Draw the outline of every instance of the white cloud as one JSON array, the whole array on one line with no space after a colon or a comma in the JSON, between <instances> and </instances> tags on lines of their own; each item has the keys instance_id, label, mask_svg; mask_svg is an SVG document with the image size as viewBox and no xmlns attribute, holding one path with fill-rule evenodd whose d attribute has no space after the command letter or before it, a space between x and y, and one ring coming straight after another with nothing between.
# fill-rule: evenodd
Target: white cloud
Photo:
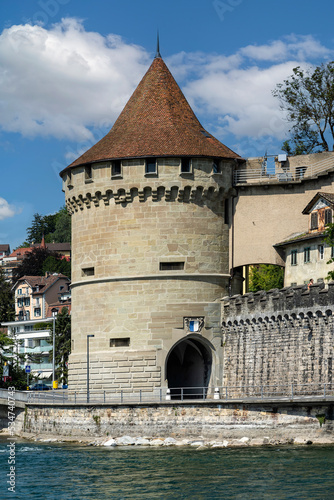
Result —
<instances>
[{"instance_id":1,"label":"white cloud","mask_svg":"<svg viewBox=\"0 0 334 500\"><path fill-rule=\"evenodd\" d=\"M3 31L0 38L0 126L6 131L18 132L25 136L48 135L76 140L92 139L90 127L110 126L118 115L147 68L149 57L141 47L127 44L119 37L115 35L103 36L99 34L85 31L80 21L73 19L66 19L49 30L37 25L17 25Z\"/></svg>"},{"instance_id":2,"label":"white cloud","mask_svg":"<svg viewBox=\"0 0 334 500\"><path fill-rule=\"evenodd\" d=\"M3 220L7 218L13 217L18 211L4 199L5 198L0 197L0 220Z\"/></svg>"},{"instance_id":3,"label":"white cloud","mask_svg":"<svg viewBox=\"0 0 334 500\"><path fill-rule=\"evenodd\" d=\"M0 36L0 126L3 130L21 133L26 136L51 136L86 142L80 145L81 152L87 149L104 135L99 131L111 126L150 64L151 56L140 47L128 44L119 36L112 34L105 36L92 32L87 32L80 21L75 19L63 19L61 23L54 25L51 29L29 24L9 27ZM272 96L272 90L292 73L292 68L298 65L305 66L328 59L332 53L311 36L300 36L292 34L259 46L249 45L230 55L182 52L168 58L167 63L176 79L181 85L188 100L204 121L213 125L211 131L223 139L228 132L234 134L238 142L242 139L272 137L281 140L287 132L289 127L279 107L278 100ZM80 151L68 151L66 157L69 162L79 156Z\"/></svg>"}]
</instances>

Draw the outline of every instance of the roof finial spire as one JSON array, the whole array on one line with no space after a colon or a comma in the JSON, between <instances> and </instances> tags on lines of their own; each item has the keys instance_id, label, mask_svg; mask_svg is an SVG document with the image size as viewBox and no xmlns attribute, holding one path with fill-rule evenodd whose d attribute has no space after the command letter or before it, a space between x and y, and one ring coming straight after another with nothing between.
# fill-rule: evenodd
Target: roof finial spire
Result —
<instances>
[{"instance_id":1,"label":"roof finial spire","mask_svg":"<svg viewBox=\"0 0 334 500\"><path fill-rule=\"evenodd\" d=\"M159 29L157 32L157 48L155 58L161 58L159 43Z\"/></svg>"}]
</instances>

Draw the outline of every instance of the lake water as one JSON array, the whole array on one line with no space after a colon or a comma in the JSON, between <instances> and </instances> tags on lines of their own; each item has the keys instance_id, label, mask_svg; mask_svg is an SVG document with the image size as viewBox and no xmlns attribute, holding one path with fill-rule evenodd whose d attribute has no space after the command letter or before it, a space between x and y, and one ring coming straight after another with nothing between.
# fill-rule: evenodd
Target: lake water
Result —
<instances>
[{"instance_id":1,"label":"lake water","mask_svg":"<svg viewBox=\"0 0 334 500\"><path fill-rule=\"evenodd\" d=\"M9 492L6 475L9 471L9 449L5 438L0 439L0 499L64 500L135 499L246 499L294 499L329 500L334 498L334 447L273 447L195 450L191 448L113 448L27 442L15 441L16 493Z\"/></svg>"}]
</instances>

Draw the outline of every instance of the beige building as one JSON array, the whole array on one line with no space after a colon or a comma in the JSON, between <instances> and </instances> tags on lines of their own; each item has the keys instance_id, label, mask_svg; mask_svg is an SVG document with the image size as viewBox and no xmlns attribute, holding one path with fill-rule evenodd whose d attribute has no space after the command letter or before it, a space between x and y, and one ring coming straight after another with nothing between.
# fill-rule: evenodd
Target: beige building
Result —
<instances>
[{"instance_id":1,"label":"beige building","mask_svg":"<svg viewBox=\"0 0 334 500\"><path fill-rule=\"evenodd\" d=\"M234 216L231 220L230 241L230 268L233 268L235 273L247 278L247 267L256 264L274 264L285 266L285 253L282 247L276 244L288 240L291 234L306 234L309 230L309 220L303 211L313 198L320 192L325 192L329 195L334 195L334 152L329 152L289 157L285 155L279 155L274 158L275 162L269 169L265 158L253 158L237 165L234 172L234 186L237 194L232 200ZM314 260L314 270L309 266L302 281L300 276L297 281L303 283L310 277L311 272L315 272L316 262L315 253L311 253ZM287 285L297 280L291 278L288 257L287 261L287 272L285 280ZM325 259L328 254L328 248L325 252ZM322 270L319 278L324 276ZM303 242L298 250L302 250ZM305 272L300 268L301 273Z\"/></svg>"},{"instance_id":2,"label":"beige building","mask_svg":"<svg viewBox=\"0 0 334 500\"><path fill-rule=\"evenodd\" d=\"M46 273L45 277L35 276L24 276L17 281L13 287L15 303L15 317L18 321L39 319L46 318L50 304L56 303L59 297L65 290L68 291L69 278L61 274L56 273L52 274Z\"/></svg>"},{"instance_id":3,"label":"beige building","mask_svg":"<svg viewBox=\"0 0 334 500\"><path fill-rule=\"evenodd\" d=\"M206 131L197 119L161 57L158 53L152 64L109 133L99 142L62 172L67 207L72 215L72 348L69 367L69 386L74 390L85 390L87 341L90 337L91 388L112 391L157 390L161 387L198 387L219 385L222 381L222 354L219 299L228 293L230 282L228 235L229 229L227 208L232 192L232 168L241 158Z\"/></svg>"},{"instance_id":4,"label":"beige building","mask_svg":"<svg viewBox=\"0 0 334 500\"><path fill-rule=\"evenodd\" d=\"M325 281L329 270L333 270L333 266L329 267L327 263L330 259L334 257L333 248L324 242L324 232L328 224L332 223L333 216L334 194L319 192L312 199L304 209L303 212L304 216L308 222L308 231L303 233L293 234L284 241L274 246L279 251L283 251L282 255L285 262L285 286L293 286L308 283L311 278L315 283Z\"/></svg>"}]
</instances>

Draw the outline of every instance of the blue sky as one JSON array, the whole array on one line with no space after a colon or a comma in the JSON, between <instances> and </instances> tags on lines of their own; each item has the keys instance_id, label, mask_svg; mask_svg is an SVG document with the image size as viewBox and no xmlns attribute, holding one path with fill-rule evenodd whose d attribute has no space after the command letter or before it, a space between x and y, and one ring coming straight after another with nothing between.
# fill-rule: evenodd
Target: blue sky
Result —
<instances>
[{"instance_id":1,"label":"blue sky","mask_svg":"<svg viewBox=\"0 0 334 500\"><path fill-rule=\"evenodd\" d=\"M263 0L108 0L2 0L0 8L0 148L1 162L0 209L0 243L10 243L12 250L26 239L26 229L31 223L34 213L47 214L56 212L64 203L59 172L107 133L153 59L156 47L156 33L159 28L161 54L203 125L221 141L244 157L278 153L289 127L271 92L277 83L288 77L296 65L307 67L334 59L333 0L288 0L273 1Z\"/></svg>"}]
</instances>

